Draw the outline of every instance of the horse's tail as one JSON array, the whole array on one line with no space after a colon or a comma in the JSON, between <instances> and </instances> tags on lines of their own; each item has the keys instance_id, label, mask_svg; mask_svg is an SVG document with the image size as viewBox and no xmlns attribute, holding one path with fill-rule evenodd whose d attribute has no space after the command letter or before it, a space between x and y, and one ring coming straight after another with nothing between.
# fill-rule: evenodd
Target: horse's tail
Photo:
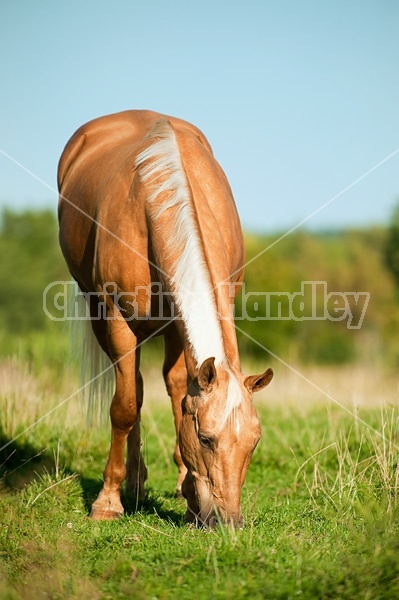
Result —
<instances>
[{"instance_id":1,"label":"horse's tail","mask_svg":"<svg viewBox=\"0 0 399 600\"><path fill-rule=\"evenodd\" d=\"M101 348L93 332L89 308L84 295L75 281L72 285L68 286L69 290L68 306L70 343L70 360L75 363L79 360L80 382L79 392L85 408L88 422L92 424L103 422L108 413L115 388L114 368L109 358Z\"/></svg>"}]
</instances>

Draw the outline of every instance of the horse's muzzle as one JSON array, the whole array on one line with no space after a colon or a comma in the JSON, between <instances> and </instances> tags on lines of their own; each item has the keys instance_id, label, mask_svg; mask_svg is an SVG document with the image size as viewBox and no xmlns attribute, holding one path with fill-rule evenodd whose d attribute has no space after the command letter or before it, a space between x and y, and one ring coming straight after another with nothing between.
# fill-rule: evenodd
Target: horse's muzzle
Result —
<instances>
[{"instance_id":1,"label":"horse's muzzle","mask_svg":"<svg viewBox=\"0 0 399 600\"><path fill-rule=\"evenodd\" d=\"M235 529L243 529L244 525L244 520L241 514L237 516L230 516L222 517L217 511L211 511L213 512L204 519L198 519L203 527L207 527L213 529L219 526L229 527Z\"/></svg>"}]
</instances>

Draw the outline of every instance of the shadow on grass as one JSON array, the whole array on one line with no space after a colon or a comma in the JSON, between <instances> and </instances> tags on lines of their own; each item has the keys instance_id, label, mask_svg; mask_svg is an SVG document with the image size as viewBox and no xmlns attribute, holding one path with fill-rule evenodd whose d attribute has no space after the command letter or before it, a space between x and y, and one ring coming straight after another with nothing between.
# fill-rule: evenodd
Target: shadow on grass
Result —
<instances>
[{"instance_id":1,"label":"shadow on grass","mask_svg":"<svg viewBox=\"0 0 399 600\"><path fill-rule=\"evenodd\" d=\"M19 490L39 477L45 472L50 472L55 470L55 464L54 457L44 449L39 449L28 443L22 443L18 441L12 441L6 437L1 429L0 430L0 462L0 481L3 486L11 490Z\"/></svg>"},{"instance_id":2,"label":"shadow on grass","mask_svg":"<svg viewBox=\"0 0 399 600\"><path fill-rule=\"evenodd\" d=\"M142 503L135 502L135 499L124 490L122 493L122 503L125 509L125 514L128 516L132 516L139 512L144 515L156 515L163 520L173 523L175 525L179 526L183 525L183 514L169 507L165 508L164 503L164 499L168 497L168 493L163 493L162 496L156 496L151 488L149 488L146 493L146 497Z\"/></svg>"},{"instance_id":3,"label":"shadow on grass","mask_svg":"<svg viewBox=\"0 0 399 600\"><path fill-rule=\"evenodd\" d=\"M17 491L41 477L45 473L54 473L56 469L56 458L53 452L45 449L40 449L29 443L17 440L12 441L6 437L0 428L0 448L6 447L0 451L0 486L9 490ZM171 508L165 508L164 501L174 498L173 494L167 491L160 496L156 494L149 488L143 503L138 503L123 489L121 495L123 505L125 509L125 514L129 516L139 512L146 515L155 515L178 526L183 524L182 514ZM89 515L91 507L102 487L102 480L87 477L78 472L85 509ZM69 474L77 472L67 463L63 463L64 473Z\"/></svg>"},{"instance_id":4,"label":"shadow on grass","mask_svg":"<svg viewBox=\"0 0 399 600\"><path fill-rule=\"evenodd\" d=\"M170 522L178 526L183 525L183 514L171 508L165 508L164 503L164 499L175 498L172 493L162 493L162 496L156 495L151 488L147 489L146 496L143 502L138 502L123 488L121 494L121 499L125 512L125 516L133 516L138 513L145 515L156 515L163 520ZM83 498L87 514L90 513L91 507L102 487L102 480L87 478L80 476L80 483L82 488Z\"/></svg>"}]
</instances>

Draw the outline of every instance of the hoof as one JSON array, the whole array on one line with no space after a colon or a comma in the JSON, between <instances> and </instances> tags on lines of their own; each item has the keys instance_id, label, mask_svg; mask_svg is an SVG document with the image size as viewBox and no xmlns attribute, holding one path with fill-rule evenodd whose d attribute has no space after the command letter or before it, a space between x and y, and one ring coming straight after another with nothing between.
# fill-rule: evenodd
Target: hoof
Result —
<instances>
[{"instance_id":1,"label":"hoof","mask_svg":"<svg viewBox=\"0 0 399 600\"><path fill-rule=\"evenodd\" d=\"M120 500L119 496L112 497L107 494L102 490L99 495L99 496L92 506L90 514L90 518L94 520L111 520L118 519L123 516L124 510Z\"/></svg>"},{"instance_id":2,"label":"hoof","mask_svg":"<svg viewBox=\"0 0 399 600\"><path fill-rule=\"evenodd\" d=\"M182 493L182 490L180 489L176 489L174 494L175 498L180 499L184 499L184 497Z\"/></svg>"},{"instance_id":3,"label":"hoof","mask_svg":"<svg viewBox=\"0 0 399 600\"><path fill-rule=\"evenodd\" d=\"M96 508L93 506L90 513L89 518L93 520L113 520L118 519L123 516L123 510L121 511L106 509Z\"/></svg>"}]
</instances>

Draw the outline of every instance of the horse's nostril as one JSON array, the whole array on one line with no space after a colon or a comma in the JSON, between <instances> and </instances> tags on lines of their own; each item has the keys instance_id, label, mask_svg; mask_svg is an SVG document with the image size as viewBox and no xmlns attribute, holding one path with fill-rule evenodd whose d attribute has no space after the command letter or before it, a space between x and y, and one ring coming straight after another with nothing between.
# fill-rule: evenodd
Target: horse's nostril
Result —
<instances>
[{"instance_id":1,"label":"horse's nostril","mask_svg":"<svg viewBox=\"0 0 399 600\"><path fill-rule=\"evenodd\" d=\"M218 523L218 520L216 516L213 516L209 518L208 522L208 526L213 529L217 527Z\"/></svg>"},{"instance_id":2,"label":"horse's nostril","mask_svg":"<svg viewBox=\"0 0 399 600\"><path fill-rule=\"evenodd\" d=\"M238 517L233 517L228 520L228 524L231 525L229 526L235 529L243 529L244 527L244 520L242 516Z\"/></svg>"},{"instance_id":3,"label":"horse's nostril","mask_svg":"<svg viewBox=\"0 0 399 600\"><path fill-rule=\"evenodd\" d=\"M236 518L232 517L227 519L216 516L218 515L213 515L208 517L203 523L207 528L213 529L220 525L229 526L236 529L244 529L244 520L242 516Z\"/></svg>"}]
</instances>

